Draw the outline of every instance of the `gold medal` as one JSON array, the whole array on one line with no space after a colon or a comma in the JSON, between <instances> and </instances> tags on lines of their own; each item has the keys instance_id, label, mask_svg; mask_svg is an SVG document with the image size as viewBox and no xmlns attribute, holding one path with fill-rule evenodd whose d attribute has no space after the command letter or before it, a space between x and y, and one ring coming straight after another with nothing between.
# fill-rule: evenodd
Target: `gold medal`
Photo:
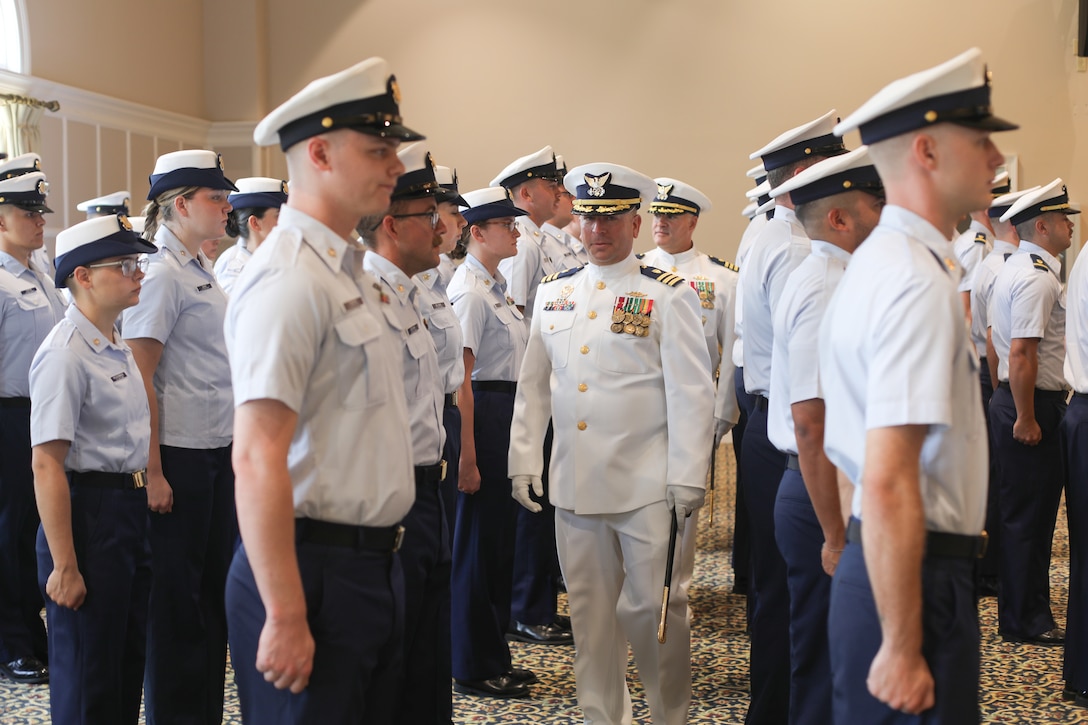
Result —
<instances>
[{"instance_id":1,"label":"gold medal","mask_svg":"<svg viewBox=\"0 0 1088 725\"><path fill-rule=\"evenodd\" d=\"M630 334L635 334L635 330L641 328L637 328L634 324L630 323L626 323L623 327L623 332Z\"/></svg>"},{"instance_id":2,"label":"gold medal","mask_svg":"<svg viewBox=\"0 0 1088 725\"><path fill-rule=\"evenodd\" d=\"M706 291L702 290L698 292L699 299L704 300L704 301L708 299L708 295Z\"/></svg>"},{"instance_id":3,"label":"gold medal","mask_svg":"<svg viewBox=\"0 0 1088 725\"><path fill-rule=\"evenodd\" d=\"M610 330L614 333L620 334L624 332L624 327L622 323L616 322L610 325Z\"/></svg>"},{"instance_id":4,"label":"gold medal","mask_svg":"<svg viewBox=\"0 0 1088 725\"><path fill-rule=\"evenodd\" d=\"M710 302L705 300L701 302L701 307L705 309L713 309L713 304Z\"/></svg>"},{"instance_id":5,"label":"gold medal","mask_svg":"<svg viewBox=\"0 0 1088 725\"><path fill-rule=\"evenodd\" d=\"M612 316L612 323L622 323L624 318L624 313L620 310L615 310Z\"/></svg>"},{"instance_id":6,"label":"gold medal","mask_svg":"<svg viewBox=\"0 0 1088 725\"><path fill-rule=\"evenodd\" d=\"M650 323L650 317L647 315L642 317L642 319L640 323L640 327L645 328L649 327Z\"/></svg>"},{"instance_id":7,"label":"gold medal","mask_svg":"<svg viewBox=\"0 0 1088 725\"><path fill-rule=\"evenodd\" d=\"M633 314L629 312L625 312L624 316L623 321L625 325L629 325L633 322L634 318Z\"/></svg>"},{"instance_id":8,"label":"gold medal","mask_svg":"<svg viewBox=\"0 0 1088 725\"><path fill-rule=\"evenodd\" d=\"M647 337L649 334L649 327L641 327L636 330L636 335L642 337Z\"/></svg>"}]
</instances>

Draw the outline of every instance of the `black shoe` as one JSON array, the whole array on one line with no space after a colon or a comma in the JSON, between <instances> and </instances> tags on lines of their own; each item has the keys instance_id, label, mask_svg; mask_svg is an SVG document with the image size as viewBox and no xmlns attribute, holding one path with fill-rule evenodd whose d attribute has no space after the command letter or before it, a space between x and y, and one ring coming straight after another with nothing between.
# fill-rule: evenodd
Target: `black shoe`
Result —
<instances>
[{"instance_id":1,"label":"black shoe","mask_svg":"<svg viewBox=\"0 0 1088 725\"><path fill-rule=\"evenodd\" d=\"M531 670L523 668L512 668L509 674L511 678L515 681L525 685L529 685L537 683L539 681L537 675Z\"/></svg>"},{"instance_id":2,"label":"black shoe","mask_svg":"<svg viewBox=\"0 0 1088 725\"><path fill-rule=\"evenodd\" d=\"M1033 636L1027 637L1023 637L1005 634L1002 634L1003 639L1008 642L1033 644L1041 646L1055 646L1064 645L1065 641L1065 630L1057 627Z\"/></svg>"},{"instance_id":3,"label":"black shoe","mask_svg":"<svg viewBox=\"0 0 1088 725\"><path fill-rule=\"evenodd\" d=\"M517 681L510 673L506 673L487 680L454 680L454 690L463 694L500 698L524 698L529 696L530 692L529 688L525 683Z\"/></svg>"},{"instance_id":4,"label":"black shoe","mask_svg":"<svg viewBox=\"0 0 1088 725\"><path fill-rule=\"evenodd\" d=\"M571 620L569 616L565 615L556 614L553 623L560 628L569 631L572 629Z\"/></svg>"},{"instance_id":5,"label":"black shoe","mask_svg":"<svg viewBox=\"0 0 1088 725\"><path fill-rule=\"evenodd\" d=\"M553 645L568 645L573 643L573 634L568 630L562 629L555 624L539 625L528 625L518 622L513 622L507 638L512 640L530 643Z\"/></svg>"},{"instance_id":6,"label":"black shoe","mask_svg":"<svg viewBox=\"0 0 1088 725\"><path fill-rule=\"evenodd\" d=\"M31 684L41 684L49 682L49 674L47 666L34 657L17 658L7 663L0 664L0 674L18 683Z\"/></svg>"}]
</instances>

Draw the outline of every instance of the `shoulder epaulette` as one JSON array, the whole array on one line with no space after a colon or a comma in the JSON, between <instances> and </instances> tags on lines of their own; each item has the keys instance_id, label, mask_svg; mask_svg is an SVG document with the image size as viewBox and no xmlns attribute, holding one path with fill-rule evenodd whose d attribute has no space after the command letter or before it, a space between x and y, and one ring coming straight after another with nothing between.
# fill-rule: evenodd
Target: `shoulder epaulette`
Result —
<instances>
[{"instance_id":1,"label":"shoulder epaulette","mask_svg":"<svg viewBox=\"0 0 1088 725\"><path fill-rule=\"evenodd\" d=\"M986 244L988 240L986 234L980 232L975 235L974 241L975 243Z\"/></svg>"},{"instance_id":2,"label":"shoulder epaulette","mask_svg":"<svg viewBox=\"0 0 1088 725\"><path fill-rule=\"evenodd\" d=\"M636 252L635 257L640 260L644 259L646 253L637 253Z\"/></svg>"},{"instance_id":3,"label":"shoulder epaulette","mask_svg":"<svg viewBox=\"0 0 1088 725\"><path fill-rule=\"evenodd\" d=\"M739 273L739 267L733 263L719 258L712 255L708 255L710 260L714 263L725 268Z\"/></svg>"},{"instance_id":4,"label":"shoulder epaulette","mask_svg":"<svg viewBox=\"0 0 1088 725\"><path fill-rule=\"evenodd\" d=\"M651 278L668 286L673 287L683 283L684 279L678 275L654 267L646 266L641 266L640 270L643 275Z\"/></svg>"},{"instance_id":5,"label":"shoulder epaulette","mask_svg":"<svg viewBox=\"0 0 1088 725\"><path fill-rule=\"evenodd\" d=\"M1043 271L1049 272L1050 268L1042 257L1036 254L1030 254L1031 260L1032 258L1034 268Z\"/></svg>"},{"instance_id":6,"label":"shoulder epaulette","mask_svg":"<svg viewBox=\"0 0 1088 725\"><path fill-rule=\"evenodd\" d=\"M553 281L571 276L583 269L582 265L567 270L549 275L543 278L540 283L548 283Z\"/></svg>"}]
</instances>

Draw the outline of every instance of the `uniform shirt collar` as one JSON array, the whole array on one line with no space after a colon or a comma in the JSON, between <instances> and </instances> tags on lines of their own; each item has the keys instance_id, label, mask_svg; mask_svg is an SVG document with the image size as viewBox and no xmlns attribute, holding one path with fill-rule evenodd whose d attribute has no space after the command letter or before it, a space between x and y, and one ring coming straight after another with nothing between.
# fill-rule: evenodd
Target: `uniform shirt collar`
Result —
<instances>
[{"instance_id":1,"label":"uniform shirt collar","mask_svg":"<svg viewBox=\"0 0 1088 725\"><path fill-rule=\"evenodd\" d=\"M601 280L607 283L638 272L641 266L640 261L631 253L623 260L612 265L602 266L590 261L586 266L589 271L590 280Z\"/></svg>"},{"instance_id":2,"label":"uniform shirt collar","mask_svg":"<svg viewBox=\"0 0 1088 725\"><path fill-rule=\"evenodd\" d=\"M364 259L364 268L372 269L382 280L386 281L393 292L402 303L410 300L415 287L410 278L396 265L373 250L369 250Z\"/></svg>"},{"instance_id":3,"label":"uniform shirt collar","mask_svg":"<svg viewBox=\"0 0 1088 725\"><path fill-rule=\"evenodd\" d=\"M78 333L85 341L87 345L98 354L108 348L125 351L129 349L115 329L113 336L116 342L110 340L108 336L103 334L79 309L76 304L72 304L67 307L65 314L66 319L74 325Z\"/></svg>"},{"instance_id":4,"label":"uniform shirt collar","mask_svg":"<svg viewBox=\"0 0 1088 725\"><path fill-rule=\"evenodd\" d=\"M1040 246L1031 242L1022 239L1019 246L1020 251L1042 257L1052 272L1060 278L1061 266L1061 261Z\"/></svg>"},{"instance_id":5,"label":"uniform shirt collar","mask_svg":"<svg viewBox=\"0 0 1088 725\"><path fill-rule=\"evenodd\" d=\"M523 235L532 239L536 244L540 245L540 239L544 234L541 228L537 225L526 215L526 216L517 217L519 225L523 226L525 231Z\"/></svg>"},{"instance_id":6,"label":"uniform shirt collar","mask_svg":"<svg viewBox=\"0 0 1088 725\"><path fill-rule=\"evenodd\" d=\"M161 249L168 250L184 264L195 262L200 269L207 271L211 270L212 264L200 249L196 258L192 257L180 239L163 223L156 231L155 242Z\"/></svg>"},{"instance_id":7,"label":"uniform shirt collar","mask_svg":"<svg viewBox=\"0 0 1088 725\"><path fill-rule=\"evenodd\" d=\"M474 272L475 276L479 279L489 288L494 285L505 291L506 287L506 281L501 272L497 272L493 278L481 262L470 253L465 256L464 264L469 266L470 270Z\"/></svg>"},{"instance_id":8,"label":"uniform shirt collar","mask_svg":"<svg viewBox=\"0 0 1088 725\"><path fill-rule=\"evenodd\" d=\"M439 270L438 267L426 270L415 275L414 280L419 284L429 289L433 288L434 284L438 281L439 275Z\"/></svg>"},{"instance_id":9,"label":"uniform shirt collar","mask_svg":"<svg viewBox=\"0 0 1088 725\"><path fill-rule=\"evenodd\" d=\"M883 208L878 226L891 228L901 232L919 241L941 259L947 258L952 252L952 244L949 238L929 222L917 214L905 208L892 205L888 205Z\"/></svg>"},{"instance_id":10,"label":"uniform shirt collar","mask_svg":"<svg viewBox=\"0 0 1088 725\"><path fill-rule=\"evenodd\" d=\"M821 240L813 239L811 242L811 251L813 255L821 257L835 259L843 262L848 263L851 257L851 253L829 242Z\"/></svg>"},{"instance_id":11,"label":"uniform shirt collar","mask_svg":"<svg viewBox=\"0 0 1088 725\"><path fill-rule=\"evenodd\" d=\"M12 274L17 277L21 275L23 272L28 271L27 267L17 260L11 255L0 250L0 266L6 269Z\"/></svg>"},{"instance_id":12,"label":"uniform shirt collar","mask_svg":"<svg viewBox=\"0 0 1088 725\"><path fill-rule=\"evenodd\" d=\"M1010 253L1015 253L1019 247L1009 242L999 239L995 239L994 244L993 251L1001 254Z\"/></svg>"},{"instance_id":13,"label":"uniform shirt collar","mask_svg":"<svg viewBox=\"0 0 1088 725\"><path fill-rule=\"evenodd\" d=\"M674 255L668 253L659 247L657 247L657 251L663 260L674 266L681 265L693 260L698 256L698 252L693 243L689 249Z\"/></svg>"},{"instance_id":14,"label":"uniform shirt collar","mask_svg":"<svg viewBox=\"0 0 1088 725\"><path fill-rule=\"evenodd\" d=\"M279 224L296 227L301 230L305 241L318 255L333 272L340 272L348 263L348 257L355 254L361 254L363 250L356 243L346 240L324 224L305 213L288 205L283 205L280 211Z\"/></svg>"}]
</instances>

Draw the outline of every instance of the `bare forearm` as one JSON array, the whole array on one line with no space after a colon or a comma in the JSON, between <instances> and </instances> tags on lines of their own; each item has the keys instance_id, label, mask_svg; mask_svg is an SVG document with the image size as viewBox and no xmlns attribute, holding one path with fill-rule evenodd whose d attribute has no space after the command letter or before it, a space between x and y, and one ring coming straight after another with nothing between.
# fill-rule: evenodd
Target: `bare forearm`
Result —
<instances>
[{"instance_id":1,"label":"bare forearm","mask_svg":"<svg viewBox=\"0 0 1088 725\"><path fill-rule=\"evenodd\" d=\"M1034 399L1034 389L1037 378L1038 368L1038 358L1034 351L1019 349L1014 340L1014 346L1010 354L1009 365L1009 382L1017 413L1018 418L1024 420L1035 420Z\"/></svg>"},{"instance_id":2,"label":"bare forearm","mask_svg":"<svg viewBox=\"0 0 1088 725\"><path fill-rule=\"evenodd\" d=\"M72 531L70 489L62 463L42 454L37 447L33 455L34 489L38 510L46 540L56 569L75 568L77 564Z\"/></svg>"},{"instance_id":3,"label":"bare forearm","mask_svg":"<svg viewBox=\"0 0 1088 725\"><path fill-rule=\"evenodd\" d=\"M793 406L798 454L802 477L827 544L831 549L842 549L845 543L845 527L840 502L836 468L827 457L823 449L824 433L822 400L800 402ZM809 406L813 411L807 415L802 413L802 406Z\"/></svg>"},{"instance_id":4,"label":"bare forearm","mask_svg":"<svg viewBox=\"0 0 1088 725\"><path fill-rule=\"evenodd\" d=\"M987 328L987 366L989 369L992 389L996 391L999 385L998 368L999 370L999 359L992 340L992 328Z\"/></svg>"}]
</instances>

